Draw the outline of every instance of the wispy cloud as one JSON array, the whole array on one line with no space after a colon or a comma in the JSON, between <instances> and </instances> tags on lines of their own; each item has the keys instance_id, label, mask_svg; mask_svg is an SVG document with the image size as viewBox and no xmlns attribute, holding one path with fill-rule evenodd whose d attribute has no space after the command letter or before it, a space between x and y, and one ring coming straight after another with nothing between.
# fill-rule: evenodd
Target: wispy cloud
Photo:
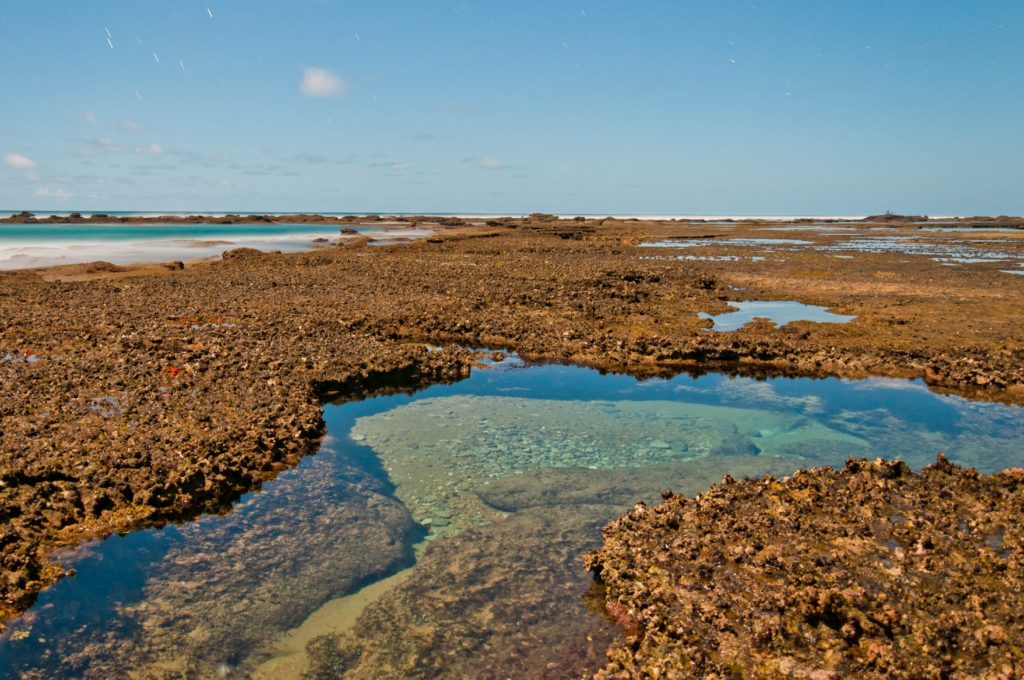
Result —
<instances>
[{"instance_id":1,"label":"wispy cloud","mask_svg":"<svg viewBox=\"0 0 1024 680\"><path fill-rule=\"evenodd\" d=\"M125 120L120 123L120 127L123 131L131 133L137 133L142 131L143 127L139 124L133 121L129 120Z\"/></svg>"},{"instance_id":2,"label":"wispy cloud","mask_svg":"<svg viewBox=\"0 0 1024 680\"><path fill-rule=\"evenodd\" d=\"M95 125L97 122L97 117L95 113L91 111L87 111L82 114L82 119L86 124L91 125Z\"/></svg>"},{"instance_id":3,"label":"wispy cloud","mask_svg":"<svg viewBox=\"0 0 1024 680\"><path fill-rule=\"evenodd\" d=\"M318 154L305 152L293 155L290 160L300 163L309 164L322 164L328 161L328 157Z\"/></svg>"},{"instance_id":4,"label":"wispy cloud","mask_svg":"<svg viewBox=\"0 0 1024 680\"><path fill-rule=\"evenodd\" d=\"M131 152L137 154L163 154L163 148L158 144L151 144L147 146L132 146Z\"/></svg>"},{"instance_id":5,"label":"wispy cloud","mask_svg":"<svg viewBox=\"0 0 1024 680\"><path fill-rule=\"evenodd\" d=\"M298 90L304 95L314 97L338 97L344 95L347 91L347 86L337 75L324 68L309 67L304 69L303 77Z\"/></svg>"},{"instance_id":6,"label":"wispy cloud","mask_svg":"<svg viewBox=\"0 0 1024 680\"><path fill-rule=\"evenodd\" d=\"M9 153L4 156L4 162L8 167L19 170L31 170L36 167L36 163L31 159L21 154L15 153Z\"/></svg>"},{"instance_id":7,"label":"wispy cloud","mask_svg":"<svg viewBox=\"0 0 1024 680\"><path fill-rule=\"evenodd\" d=\"M507 167L503 161L494 158L482 157L477 162L478 167L488 170L499 170Z\"/></svg>"},{"instance_id":8,"label":"wispy cloud","mask_svg":"<svg viewBox=\"0 0 1024 680\"><path fill-rule=\"evenodd\" d=\"M398 174L406 172L413 168L413 164L405 162L400 162L396 163L392 163L387 166L388 171L394 173Z\"/></svg>"},{"instance_id":9,"label":"wispy cloud","mask_svg":"<svg viewBox=\"0 0 1024 680\"><path fill-rule=\"evenodd\" d=\"M35 197L40 198L53 198L63 202L73 197L74 195L58 187L54 188L49 186L44 186L37 189L34 193Z\"/></svg>"},{"instance_id":10,"label":"wispy cloud","mask_svg":"<svg viewBox=\"0 0 1024 680\"><path fill-rule=\"evenodd\" d=\"M111 152L119 151L120 147L112 140L108 138L99 138L94 141L95 145L107 151L113 151Z\"/></svg>"}]
</instances>

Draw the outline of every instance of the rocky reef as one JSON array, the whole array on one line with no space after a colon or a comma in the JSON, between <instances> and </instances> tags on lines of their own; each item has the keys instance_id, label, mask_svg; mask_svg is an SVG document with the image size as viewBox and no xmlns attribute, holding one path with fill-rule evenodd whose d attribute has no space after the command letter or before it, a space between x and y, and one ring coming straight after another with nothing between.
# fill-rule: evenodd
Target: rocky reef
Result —
<instances>
[{"instance_id":1,"label":"rocky reef","mask_svg":"<svg viewBox=\"0 0 1024 680\"><path fill-rule=\"evenodd\" d=\"M320 403L326 397L355 398L380 387L413 387L467 376L472 355L456 346L507 348L529 359L556 359L647 376L710 370L765 374L921 377L931 385L1015 403L1024 401L1024 363L1019 316L1024 300L1021 277L1002 274L997 263L945 267L924 256L868 251L842 260L827 251L729 245L721 237L765 236L758 224L689 225L672 221L565 219L540 214L471 224L446 219L427 242L377 247L364 242L290 255L251 252L212 263L143 269L95 267L66 277L58 272L0 272L0 621L21 612L63 572L48 557L50 551L96 536L217 511L314 450L323 431ZM698 312L721 313L733 300L793 298L858 316L850 325L795 323L780 327L761 320L729 334L710 331ZM710 239L700 257L745 257L744 261L657 259L640 242L689 235ZM1002 233L1001 250L1024 253L1024 241ZM846 237L800 232L821 247ZM942 240L950 236L934 233L917 239Z\"/></svg>"},{"instance_id":2,"label":"rocky reef","mask_svg":"<svg viewBox=\"0 0 1024 680\"><path fill-rule=\"evenodd\" d=\"M1021 571L1024 549L1020 512L1024 499L1024 469L1011 469L986 477L940 458L917 474L901 462L849 460L845 467L805 470L788 477L738 481L730 477L693 499L665 492L662 503L650 507L642 503L604 529L604 545L584 558L604 592L606 610L626 635L608 651L607 663L594 677L749 678L1015 678L1024 673L1024 578Z\"/></svg>"}]
</instances>

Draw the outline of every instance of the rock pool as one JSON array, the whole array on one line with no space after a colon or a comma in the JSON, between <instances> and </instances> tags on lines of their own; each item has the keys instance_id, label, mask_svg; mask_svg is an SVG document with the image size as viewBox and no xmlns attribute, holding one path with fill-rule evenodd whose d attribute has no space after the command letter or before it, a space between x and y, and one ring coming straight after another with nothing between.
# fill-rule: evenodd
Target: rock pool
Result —
<instances>
[{"instance_id":1,"label":"rock pool","mask_svg":"<svg viewBox=\"0 0 1024 680\"><path fill-rule=\"evenodd\" d=\"M49 590L0 637L0 677L122 677L128 668L145 677L354 677L574 677L599 665L617 629L592 609L580 555L600 544L600 527L639 500L655 501L663 488L696 495L723 476L784 475L806 466L839 466L850 456L901 458L918 469L944 450L951 460L989 472L1024 463L1024 409L933 394L922 383L902 380L758 379L713 374L641 381L565 365L526 366L513 358L453 385L325 407L329 435L319 453L239 501L231 512L190 523L112 537L65 554L61 562L78 573ZM352 609L350 596L367 586L360 608ZM372 585L398 573L385 587Z\"/></svg>"},{"instance_id":2,"label":"rock pool","mask_svg":"<svg viewBox=\"0 0 1024 680\"><path fill-rule=\"evenodd\" d=\"M738 308L737 311L725 313L715 316L703 312L698 314L702 318L713 320L713 331L732 331L737 330L757 318L765 318L781 327L793 321L809 321L823 323L847 323L856 318L855 316L835 314L820 306L806 304L795 301L743 301L727 303Z\"/></svg>"}]
</instances>

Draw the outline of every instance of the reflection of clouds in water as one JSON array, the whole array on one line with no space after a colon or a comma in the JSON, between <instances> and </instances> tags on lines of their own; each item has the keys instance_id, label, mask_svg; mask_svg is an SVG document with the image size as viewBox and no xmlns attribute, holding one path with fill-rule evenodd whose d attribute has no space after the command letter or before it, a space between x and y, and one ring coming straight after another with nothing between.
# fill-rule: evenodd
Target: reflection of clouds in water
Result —
<instances>
[{"instance_id":1,"label":"reflection of clouds in water","mask_svg":"<svg viewBox=\"0 0 1024 680\"><path fill-rule=\"evenodd\" d=\"M881 389L923 393L946 406L952 407L961 416L970 415L972 424L987 423L1004 419L1016 419L1022 416L1022 407L967 399L958 395L934 393L924 382L881 377L846 382L855 390L864 391ZM969 430L973 425L965 425Z\"/></svg>"},{"instance_id":2,"label":"reflection of clouds in water","mask_svg":"<svg viewBox=\"0 0 1024 680\"><path fill-rule=\"evenodd\" d=\"M840 411L836 414L835 419L849 421L862 421L874 424L880 426L901 424L903 421L895 417L888 409L882 408L867 410L853 410L845 409Z\"/></svg>"},{"instance_id":3,"label":"reflection of clouds in water","mask_svg":"<svg viewBox=\"0 0 1024 680\"><path fill-rule=\"evenodd\" d=\"M641 391L655 389L662 389L671 380L656 377L638 381L632 386L618 389L615 393L621 395L626 395Z\"/></svg>"},{"instance_id":4,"label":"reflection of clouds in water","mask_svg":"<svg viewBox=\"0 0 1024 680\"><path fill-rule=\"evenodd\" d=\"M747 378L733 378L719 384L716 389L723 401L732 401L749 404L796 410L809 415L824 412L824 407L821 398L815 395L799 396L801 397L780 395L771 383Z\"/></svg>"},{"instance_id":5,"label":"reflection of clouds in water","mask_svg":"<svg viewBox=\"0 0 1024 680\"><path fill-rule=\"evenodd\" d=\"M929 388L924 383L897 378L878 377L861 380L844 380L856 390L869 390L882 389L912 391L930 393Z\"/></svg>"}]
</instances>

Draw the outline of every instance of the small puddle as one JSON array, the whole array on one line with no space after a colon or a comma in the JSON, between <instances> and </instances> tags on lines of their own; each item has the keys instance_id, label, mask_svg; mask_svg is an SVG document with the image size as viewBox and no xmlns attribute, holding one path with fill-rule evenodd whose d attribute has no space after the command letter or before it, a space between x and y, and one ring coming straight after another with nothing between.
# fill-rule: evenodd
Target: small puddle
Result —
<instances>
[{"instance_id":1,"label":"small puddle","mask_svg":"<svg viewBox=\"0 0 1024 680\"><path fill-rule=\"evenodd\" d=\"M720 239L704 238L680 238L678 239L668 239L660 241L641 243L639 247L652 248L690 248L716 246L728 247L783 246L813 245L814 242L801 239L781 238L724 238Z\"/></svg>"},{"instance_id":2,"label":"small puddle","mask_svg":"<svg viewBox=\"0 0 1024 680\"><path fill-rule=\"evenodd\" d=\"M820 236L849 237L824 244L818 244L808 240L788 238L672 238L640 244L642 248L662 248L681 249L715 247L737 247L790 250L801 250L806 245L811 250L836 254L855 253L916 255L925 256L942 265L955 266L966 264L989 264L1012 263L1024 265L1024 253L991 248L995 244L1013 245L1018 242L1013 239L976 239L966 240L954 239L941 243L922 241L927 235L892 234L883 236L855 236L847 232L820 232L820 227L791 226L767 228L763 231L819 231ZM700 256L679 256L679 259L696 259Z\"/></svg>"},{"instance_id":3,"label":"small puddle","mask_svg":"<svg viewBox=\"0 0 1024 680\"><path fill-rule=\"evenodd\" d=\"M758 262L763 261L767 258L760 256L717 255L677 255L668 257L658 256L641 256L637 259L644 260L665 260L688 261L727 262L736 262L743 261Z\"/></svg>"},{"instance_id":4,"label":"small puddle","mask_svg":"<svg viewBox=\"0 0 1024 680\"><path fill-rule=\"evenodd\" d=\"M855 252L877 254L896 254L925 256L941 264L997 263L1011 261L1024 261L1024 256L1017 253L973 245L969 243L996 243L1000 241L952 241L944 243L920 242L916 236L886 236L882 237L864 237L841 241L818 247L817 249L826 252Z\"/></svg>"},{"instance_id":5,"label":"small puddle","mask_svg":"<svg viewBox=\"0 0 1024 680\"><path fill-rule=\"evenodd\" d=\"M228 514L90 543L60 558L78 572L50 589L0 637L0 677L183 677L264 678L401 677L415 670L429 677L578 677L600 666L617 629L587 608L591 576L581 569L581 554L600 545L602 526L641 499L657 503L662 488L697 494L729 473L735 477L789 474L804 467L841 466L848 456L895 456L920 469L942 449L956 462L987 472L1024 464L1024 409L933 394L921 382L881 379L859 381L729 377L718 374L642 381L571 366L526 366L514 359L475 372L463 383L324 407L328 433L320 452L240 500Z\"/></svg>"},{"instance_id":6,"label":"small puddle","mask_svg":"<svg viewBox=\"0 0 1024 680\"><path fill-rule=\"evenodd\" d=\"M844 233L856 230L858 227L846 226L824 225L789 225L791 226L771 227L764 228L764 231L795 232L801 231L820 232L823 230Z\"/></svg>"},{"instance_id":7,"label":"small puddle","mask_svg":"<svg viewBox=\"0 0 1024 680\"><path fill-rule=\"evenodd\" d=\"M795 321L807 321L823 323L848 323L857 317L853 315L843 315L830 312L824 307L806 304L794 301L757 301L735 302L731 301L727 304L740 308L736 311L725 313L715 316L703 312L699 313L700 318L710 319L714 322L712 330L719 331L735 331L757 318L765 318L780 327Z\"/></svg>"},{"instance_id":8,"label":"small puddle","mask_svg":"<svg viewBox=\"0 0 1024 680\"><path fill-rule=\"evenodd\" d=\"M962 233L973 234L993 232L994 233L1016 233L1024 235L1024 228L1016 227L990 227L982 226L974 227L967 226L963 227L921 227L917 230L924 232L953 233Z\"/></svg>"}]
</instances>

